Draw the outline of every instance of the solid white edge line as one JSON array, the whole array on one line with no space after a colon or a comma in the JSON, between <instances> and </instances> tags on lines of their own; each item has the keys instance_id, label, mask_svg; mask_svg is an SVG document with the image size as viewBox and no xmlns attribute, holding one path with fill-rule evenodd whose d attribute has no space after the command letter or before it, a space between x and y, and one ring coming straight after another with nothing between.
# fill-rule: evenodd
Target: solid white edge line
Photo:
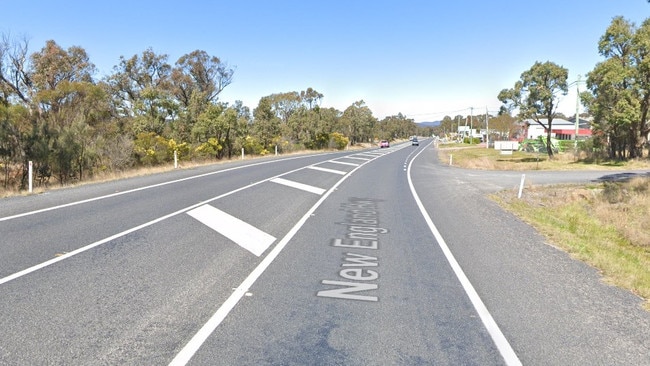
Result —
<instances>
[{"instance_id":1,"label":"solid white edge line","mask_svg":"<svg viewBox=\"0 0 650 366\"><path fill-rule=\"evenodd\" d=\"M234 291L230 296L217 310L213 315L190 340L168 365L170 366L181 366L186 365L207 339L234 308L243 296L247 293L250 288L275 259L312 214L333 191L357 170L367 163L367 162L355 168L344 176L321 197L277 244L249 275Z\"/></svg>"},{"instance_id":2,"label":"solid white edge line","mask_svg":"<svg viewBox=\"0 0 650 366\"><path fill-rule=\"evenodd\" d=\"M433 222L421 201L414 187L411 177L411 167L413 162L420 154L427 149L423 149L410 160L408 167L407 176L410 189L415 200L426 222L437 241L439 246L460 282L483 323L507 365L512 366L518 366L522 364L512 347L502 332L464 272L439 232Z\"/></svg>"}]
</instances>

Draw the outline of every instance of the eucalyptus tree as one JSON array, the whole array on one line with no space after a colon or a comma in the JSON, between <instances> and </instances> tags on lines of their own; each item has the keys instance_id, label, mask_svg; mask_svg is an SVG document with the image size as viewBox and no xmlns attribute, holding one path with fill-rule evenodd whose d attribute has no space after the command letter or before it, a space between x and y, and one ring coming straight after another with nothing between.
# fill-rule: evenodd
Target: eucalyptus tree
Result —
<instances>
[{"instance_id":1,"label":"eucalyptus tree","mask_svg":"<svg viewBox=\"0 0 650 366\"><path fill-rule=\"evenodd\" d=\"M177 61L172 71L171 76L172 85L175 97L185 108L189 106L192 95L198 95L205 104L217 101L219 95L232 81L234 73L234 69L230 68L216 56L210 56L206 51L196 50L188 54L181 56Z\"/></svg>"},{"instance_id":2,"label":"eucalyptus tree","mask_svg":"<svg viewBox=\"0 0 650 366\"><path fill-rule=\"evenodd\" d=\"M517 130L516 119L508 113L501 113L496 116L489 117L489 127L491 131L496 131L500 139L508 139L512 137L516 134Z\"/></svg>"},{"instance_id":3,"label":"eucalyptus tree","mask_svg":"<svg viewBox=\"0 0 650 366\"><path fill-rule=\"evenodd\" d=\"M268 97L271 103L271 107L276 116L281 119L282 122L286 124L289 120L292 114L298 110L302 104L302 100L299 93L295 91L289 92L272 94Z\"/></svg>"},{"instance_id":4,"label":"eucalyptus tree","mask_svg":"<svg viewBox=\"0 0 650 366\"><path fill-rule=\"evenodd\" d=\"M339 130L339 123L342 112L334 108L324 108L316 107L310 111L314 117L310 120L311 124L307 127L312 137L311 145L310 147L315 149L332 148L340 149L340 139L335 137L339 135L343 136Z\"/></svg>"},{"instance_id":5,"label":"eucalyptus tree","mask_svg":"<svg viewBox=\"0 0 650 366\"><path fill-rule=\"evenodd\" d=\"M166 122L175 118L178 111L178 104L174 97L171 79L172 68L168 61L168 56L164 54L156 54L150 47L140 55L135 55L128 59L121 55L119 65L114 67L114 73L106 79L115 102L120 117L126 119L131 131L135 135L140 132L153 132L159 135L163 132Z\"/></svg>"},{"instance_id":6,"label":"eucalyptus tree","mask_svg":"<svg viewBox=\"0 0 650 366\"><path fill-rule=\"evenodd\" d=\"M179 117L172 127L175 133L174 137L184 141L189 140L190 133L200 114L204 112L210 104L218 101L218 95L233 81L234 69L230 68L217 57L208 55L206 51L196 50L188 54L181 56L177 61L171 73L171 85L173 94L180 106Z\"/></svg>"},{"instance_id":7,"label":"eucalyptus tree","mask_svg":"<svg viewBox=\"0 0 650 366\"><path fill-rule=\"evenodd\" d=\"M531 119L545 129L547 133L546 140L546 147L549 158L553 158L552 133L552 122L556 115L559 98L568 94L568 86L567 82L568 74L567 69L552 62L548 61L543 63L537 62L528 70L523 72L519 81L510 89L504 89L498 94L498 98L509 110L518 109L518 115L521 120Z\"/></svg>"},{"instance_id":8,"label":"eucalyptus tree","mask_svg":"<svg viewBox=\"0 0 650 366\"><path fill-rule=\"evenodd\" d=\"M279 140L281 132L281 119L276 114L273 109L273 101L271 96L266 96L261 98L257 106L253 111L253 118L252 131L254 135L258 140L264 149L269 150Z\"/></svg>"},{"instance_id":9,"label":"eucalyptus tree","mask_svg":"<svg viewBox=\"0 0 650 366\"><path fill-rule=\"evenodd\" d=\"M300 97L303 102L311 110L319 106L322 99L324 95L318 92L309 86L305 91L300 91Z\"/></svg>"},{"instance_id":10,"label":"eucalyptus tree","mask_svg":"<svg viewBox=\"0 0 650 366\"><path fill-rule=\"evenodd\" d=\"M606 59L596 65L594 69L588 74L587 83L590 92L582 94L583 101L594 116L593 128L606 136L608 141L608 151L610 158L635 158L643 156L643 148L646 144L650 127L648 123L650 108L650 19L645 20L639 28L622 17L614 18L599 42L598 51Z\"/></svg>"},{"instance_id":11,"label":"eucalyptus tree","mask_svg":"<svg viewBox=\"0 0 650 366\"><path fill-rule=\"evenodd\" d=\"M413 120L408 118L399 112L398 115L390 116L386 117L377 124L377 133L381 139L391 139L406 138L415 135L417 132L417 126Z\"/></svg>"},{"instance_id":12,"label":"eucalyptus tree","mask_svg":"<svg viewBox=\"0 0 650 366\"><path fill-rule=\"evenodd\" d=\"M281 132L285 140L294 144L301 144L309 148L313 147L315 135L319 129L319 115L318 113L319 105L323 95L310 87L305 90L298 92L294 91L281 93L272 94L266 97L270 105L271 111L281 122Z\"/></svg>"},{"instance_id":13,"label":"eucalyptus tree","mask_svg":"<svg viewBox=\"0 0 650 366\"><path fill-rule=\"evenodd\" d=\"M51 168L61 183L65 183L70 177L81 179L85 170L92 169L94 152L90 151L97 136L95 131L108 121L108 98L103 89L94 83L93 74L97 71L83 48L74 46L64 49L55 42L51 40L46 42L44 47L30 56L30 76L31 84L34 89L32 103L37 109L35 128L31 135L32 148L31 153L39 169Z\"/></svg>"},{"instance_id":14,"label":"eucalyptus tree","mask_svg":"<svg viewBox=\"0 0 650 366\"><path fill-rule=\"evenodd\" d=\"M29 70L29 42L25 39L19 40L11 38L9 35L3 34L0 43L0 91L2 100L7 103L16 101L30 107L33 91L31 77Z\"/></svg>"},{"instance_id":15,"label":"eucalyptus tree","mask_svg":"<svg viewBox=\"0 0 650 366\"><path fill-rule=\"evenodd\" d=\"M441 121L439 126L444 130L442 131L446 133L448 132L452 133L456 131L457 131L457 127L454 131L455 123L456 123L450 116L446 115L445 115Z\"/></svg>"},{"instance_id":16,"label":"eucalyptus tree","mask_svg":"<svg viewBox=\"0 0 650 366\"><path fill-rule=\"evenodd\" d=\"M344 130L342 132L348 136L352 145L361 142L369 142L374 138L373 134L377 120L372 114L372 112L362 99L355 102L346 109L341 117L341 123Z\"/></svg>"}]
</instances>

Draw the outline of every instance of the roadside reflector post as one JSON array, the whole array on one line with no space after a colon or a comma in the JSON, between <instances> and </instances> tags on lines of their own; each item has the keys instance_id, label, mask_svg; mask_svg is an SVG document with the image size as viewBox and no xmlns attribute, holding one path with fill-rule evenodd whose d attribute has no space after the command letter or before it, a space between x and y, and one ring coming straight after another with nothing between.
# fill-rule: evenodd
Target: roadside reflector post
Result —
<instances>
[{"instance_id":1,"label":"roadside reflector post","mask_svg":"<svg viewBox=\"0 0 650 366\"><path fill-rule=\"evenodd\" d=\"M32 193L33 191L33 162L31 161L29 161L28 166L28 187L29 193Z\"/></svg>"},{"instance_id":2,"label":"roadside reflector post","mask_svg":"<svg viewBox=\"0 0 650 366\"><path fill-rule=\"evenodd\" d=\"M523 188L525 179L525 174L522 174L520 184L518 195L519 200L520 199L522 195Z\"/></svg>"},{"instance_id":3,"label":"roadside reflector post","mask_svg":"<svg viewBox=\"0 0 650 366\"><path fill-rule=\"evenodd\" d=\"M244 157L244 148L242 148L241 153L241 158L243 161Z\"/></svg>"},{"instance_id":4,"label":"roadside reflector post","mask_svg":"<svg viewBox=\"0 0 650 366\"><path fill-rule=\"evenodd\" d=\"M452 164L453 156L454 155L450 154L449 159L449 163L450 167Z\"/></svg>"},{"instance_id":5,"label":"roadside reflector post","mask_svg":"<svg viewBox=\"0 0 650 366\"><path fill-rule=\"evenodd\" d=\"M174 150L174 168L177 169L178 167L178 157L177 152L178 151Z\"/></svg>"}]
</instances>

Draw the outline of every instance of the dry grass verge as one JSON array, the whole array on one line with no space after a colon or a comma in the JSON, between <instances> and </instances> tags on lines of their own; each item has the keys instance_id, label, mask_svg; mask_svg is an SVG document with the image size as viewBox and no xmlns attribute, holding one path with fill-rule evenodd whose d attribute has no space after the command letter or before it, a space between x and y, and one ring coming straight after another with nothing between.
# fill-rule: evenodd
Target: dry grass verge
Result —
<instances>
[{"instance_id":1,"label":"dry grass verge","mask_svg":"<svg viewBox=\"0 0 650 366\"><path fill-rule=\"evenodd\" d=\"M566 185L543 187L531 187L526 189L521 199L517 199L517 192L508 190L492 195L492 199L530 224L546 237L549 243L568 252L574 257L591 265L601 271L607 283L628 289L646 300L645 308L650 311L650 225L647 221L650 199L648 192L650 185L650 178L636 178L628 182L605 183L589 186Z\"/></svg>"}]
</instances>

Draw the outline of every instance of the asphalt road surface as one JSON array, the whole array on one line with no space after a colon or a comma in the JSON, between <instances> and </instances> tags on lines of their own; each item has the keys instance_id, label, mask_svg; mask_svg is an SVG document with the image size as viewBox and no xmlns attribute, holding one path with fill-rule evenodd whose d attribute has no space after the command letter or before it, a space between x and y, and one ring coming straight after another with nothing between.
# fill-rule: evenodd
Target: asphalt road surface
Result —
<instances>
[{"instance_id":1,"label":"asphalt road surface","mask_svg":"<svg viewBox=\"0 0 650 366\"><path fill-rule=\"evenodd\" d=\"M163 174L52 191L44 194L0 199L0 365L521 365L650 365L650 314L642 309L642 300L627 291L603 284L598 272L551 246L530 227L485 198L487 192L518 187L522 173L469 171L441 164L431 141L421 141L420 146L396 145L391 148L244 161L175 171ZM610 174L599 172L525 172L528 183L538 184L623 178L640 172Z\"/></svg>"}]
</instances>

